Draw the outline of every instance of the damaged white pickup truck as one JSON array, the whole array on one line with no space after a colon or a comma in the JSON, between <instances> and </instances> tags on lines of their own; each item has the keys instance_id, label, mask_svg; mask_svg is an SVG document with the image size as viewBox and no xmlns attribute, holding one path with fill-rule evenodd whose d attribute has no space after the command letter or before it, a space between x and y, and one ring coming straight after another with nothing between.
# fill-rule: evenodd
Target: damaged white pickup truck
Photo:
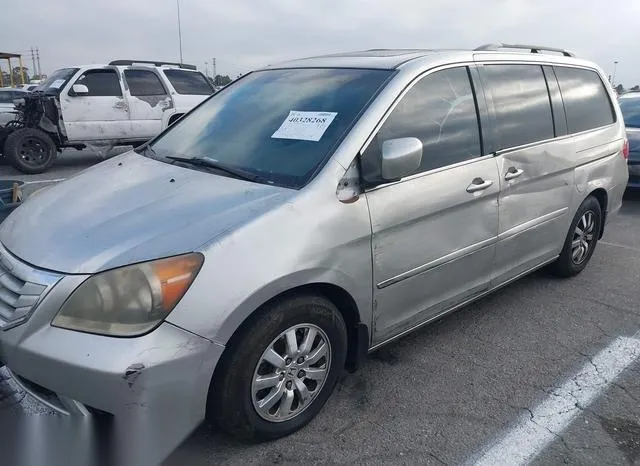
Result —
<instances>
[{"instance_id":1,"label":"damaged white pickup truck","mask_svg":"<svg viewBox=\"0 0 640 466\"><path fill-rule=\"evenodd\" d=\"M5 160L21 172L31 174L42 173L52 166L61 150L68 147L79 149L90 148L105 153L115 146L128 145L137 146L155 136L214 92L214 88L206 77L192 65L151 61L117 60L105 65L94 65L74 67L57 70L36 90L15 101L18 117L0 129L0 149Z\"/></svg>"}]
</instances>

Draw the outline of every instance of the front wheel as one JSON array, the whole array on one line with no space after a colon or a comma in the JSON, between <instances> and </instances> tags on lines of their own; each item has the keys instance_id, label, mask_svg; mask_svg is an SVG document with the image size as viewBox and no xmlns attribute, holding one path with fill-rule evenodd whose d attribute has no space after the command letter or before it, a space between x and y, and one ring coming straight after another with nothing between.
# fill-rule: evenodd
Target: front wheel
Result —
<instances>
[{"instance_id":1,"label":"front wheel","mask_svg":"<svg viewBox=\"0 0 640 466\"><path fill-rule=\"evenodd\" d=\"M581 272L586 266L590 259L595 249L602 226L602 212L600 204L593 196L589 196L580 206L572 222L559 258L550 267L551 272L560 277L569 277L574 276Z\"/></svg>"},{"instance_id":2,"label":"front wheel","mask_svg":"<svg viewBox=\"0 0 640 466\"><path fill-rule=\"evenodd\" d=\"M52 139L44 132L40 130L32 128L21 128L14 131L8 135L4 145L4 156L13 167L25 174L37 174L42 173L51 167L57 158L57 149Z\"/></svg>"},{"instance_id":3,"label":"front wheel","mask_svg":"<svg viewBox=\"0 0 640 466\"><path fill-rule=\"evenodd\" d=\"M209 398L209 414L220 428L233 436L253 440L265 440L278 438L294 432L310 421L320 410L332 392L345 363L347 348L346 326L340 313L331 302L319 296L297 296L271 305L233 338L213 381Z\"/></svg>"}]
</instances>

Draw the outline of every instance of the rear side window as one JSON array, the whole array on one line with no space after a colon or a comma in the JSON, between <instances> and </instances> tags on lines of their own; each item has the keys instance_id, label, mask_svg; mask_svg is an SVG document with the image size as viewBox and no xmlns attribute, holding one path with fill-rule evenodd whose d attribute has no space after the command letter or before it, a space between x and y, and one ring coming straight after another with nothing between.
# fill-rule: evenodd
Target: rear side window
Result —
<instances>
[{"instance_id":1,"label":"rear side window","mask_svg":"<svg viewBox=\"0 0 640 466\"><path fill-rule=\"evenodd\" d=\"M75 84L81 84L87 86L89 91L88 96L122 96L122 92L119 80L116 71L104 69L105 70L90 70L86 72L78 78Z\"/></svg>"},{"instance_id":2,"label":"rear side window","mask_svg":"<svg viewBox=\"0 0 640 466\"><path fill-rule=\"evenodd\" d=\"M485 65L482 69L483 78L492 100L495 113L498 149L505 149L554 138L554 127L550 99L542 67L537 65Z\"/></svg>"},{"instance_id":3,"label":"rear side window","mask_svg":"<svg viewBox=\"0 0 640 466\"><path fill-rule=\"evenodd\" d=\"M164 70L164 72L178 94L199 95L209 95L213 94L213 88L207 80L201 73L176 69Z\"/></svg>"},{"instance_id":4,"label":"rear side window","mask_svg":"<svg viewBox=\"0 0 640 466\"><path fill-rule=\"evenodd\" d=\"M367 181L374 182L381 180L381 148L384 141L397 138L412 137L420 139L423 145L423 153L421 165L416 172L422 172L443 167L478 157L482 155L476 104L467 68L459 67L435 72L423 78L410 89L394 109L362 156L362 167L363 175Z\"/></svg>"},{"instance_id":5,"label":"rear side window","mask_svg":"<svg viewBox=\"0 0 640 466\"><path fill-rule=\"evenodd\" d=\"M576 133L608 125L615 122L615 116L611 102L602 81L596 72L584 69L564 67L554 67L559 84L565 108L569 133Z\"/></svg>"},{"instance_id":6,"label":"rear side window","mask_svg":"<svg viewBox=\"0 0 640 466\"><path fill-rule=\"evenodd\" d=\"M132 96L145 96L164 95L166 92L158 76L154 72L146 70L125 70L124 72L125 78Z\"/></svg>"}]
</instances>

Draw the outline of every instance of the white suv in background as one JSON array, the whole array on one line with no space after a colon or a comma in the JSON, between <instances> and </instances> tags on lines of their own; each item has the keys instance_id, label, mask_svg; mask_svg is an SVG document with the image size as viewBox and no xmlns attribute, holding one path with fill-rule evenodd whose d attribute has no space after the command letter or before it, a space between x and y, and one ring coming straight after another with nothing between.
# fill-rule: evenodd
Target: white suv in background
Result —
<instances>
[{"instance_id":1,"label":"white suv in background","mask_svg":"<svg viewBox=\"0 0 640 466\"><path fill-rule=\"evenodd\" d=\"M24 97L24 104L19 106L18 124L0 133L0 142L5 158L17 169L26 173L41 173L54 163L58 151L65 147L83 148L88 147L100 151L107 151L118 145L138 145L153 137L209 96L215 92L209 80L192 65L162 62L117 60L105 65L91 65L66 68L55 71L36 91Z\"/></svg>"}]
</instances>

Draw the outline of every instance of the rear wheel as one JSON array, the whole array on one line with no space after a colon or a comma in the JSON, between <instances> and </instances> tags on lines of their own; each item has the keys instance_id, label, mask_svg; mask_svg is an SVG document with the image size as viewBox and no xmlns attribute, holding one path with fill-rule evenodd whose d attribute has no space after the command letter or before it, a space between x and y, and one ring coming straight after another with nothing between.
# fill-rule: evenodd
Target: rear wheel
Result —
<instances>
[{"instance_id":1,"label":"rear wheel","mask_svg":"<svg viewBox=\"0 0 640 466\"><path fill-rule=\"evenodd\" d=\"M22 172L28 174L38 174L43 172L50 168L56 160L57 154L57 149L52 139L44 132L40 130L32 128L22 128L16 130L9 134L5 142L3 152L4 156L13 167Z\"/></svg>"},{"instance_id":2,"label":"rear wheel","mask_svg":"<svg viewBox=\"0 0 640 466\"><path fill-rule=\"evenodd\" d=\"M589 196L580 206L573 220L568 233L561 253L558 259L551 265L550 269L555 275L563 277L569 277L574 276L581 272L586 266L590 259L595 249L602 226L602 213L600 204L593 196Z\"/></svg>"},{"instance_id":3,"label":"rear wheel","mask_svg":"<svg viewBox=\"0 0 640 466\"><path fill-rule=\"evenodd\" d=\"M234 436L252 440L266 440L285 436L299 429L311 420L320 410L330 395L345 364L347 345L346 327L342 316L332 303L323 298L315 296L297 296L272 305L233 339L213 382L210 395L209 414L221 429Z\"/></svg>"}]
</instances>

